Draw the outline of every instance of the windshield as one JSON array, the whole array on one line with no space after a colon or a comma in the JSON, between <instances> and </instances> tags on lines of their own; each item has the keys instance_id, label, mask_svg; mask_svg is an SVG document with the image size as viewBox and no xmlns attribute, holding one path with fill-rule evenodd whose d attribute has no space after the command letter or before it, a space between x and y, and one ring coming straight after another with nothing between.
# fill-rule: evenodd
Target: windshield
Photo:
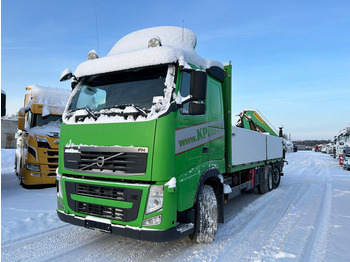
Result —
<instances>
[{"instance_id":1,"label":"windshield","mask_svg":"<svg viewBox=\"0 0 350 262\"><path fill-rule=\"evenodd\" d=\"M77 91L68 107L68 111L72 112L81 109L87 109L97 113L103 109L118 108L118 107L123 109L127 106L133 105L141 109L146 112L149 112L155 100L160 97L164 97L165 82L168 66L161 66L161 67L141 69L129 71L113 73L87 77L83 78L77 87Z\"/></svg>"},{"instance_id":2,"label":"windshield","mask_svg":"<svg viewBox=\"0 0 350 262\"><path fill-rule=\"evenodd\" d=\"M38 126L42 126L46 125L51 122L56 121L62 122L62 116L60 115L51 115L43 116L40 114L34 114L33 118L32 127Z\"/></svg>"}]
</instances>

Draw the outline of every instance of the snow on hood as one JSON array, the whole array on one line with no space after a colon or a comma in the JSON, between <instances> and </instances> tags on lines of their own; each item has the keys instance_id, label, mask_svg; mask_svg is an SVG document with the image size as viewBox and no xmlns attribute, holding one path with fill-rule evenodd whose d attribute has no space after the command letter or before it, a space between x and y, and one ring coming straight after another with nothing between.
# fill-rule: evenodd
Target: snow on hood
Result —
<instances>
[{"instance_id":1,"label":"snow on hood","mask_svg":"<svg viewBox=\"0 0 350 262\"><path fill-rule=\"evenodd\" d=\"M58 88L45 87L36 85L32 85L27 87L29 91L30 96L29 101L25 109L29 109L32 104L42 104L43 106L42 113L42 117L50 114L62 114L65 108L67 102L70 95L70 90L66 89Z\"/></svg>"},{"instance_id":2,"label":"snow on hood","mask_svg":"<svg viewBox=\"0 0 350 262\"><path fill-rule=\"evenodd\" d=\"M43 136L47 136L56 137L60 135L61 122L58 120L56 121L52 121L47 124L43 126L37 126L30 129L29 128L28 134L33 137L37 135Z\"/></svg>"},{"instance_id":3,"label":"snow on hood","mask_svg":"<svg viewBox=\"0 0 350 262\"><path fill-rule=\"evenodd\" d=\"M140 30L127 35L117 42L106 57L85 61L78 66L74 74L78 78L80 77L135 68L143 67L162 64L166 64L179 62L180 65L193 64L199 68L204 69L216 66L223 68L223 64L215 60L204 59L197 54L194 49L197 41L195 33L191 30L179 27L161 26ZM155 37L160 39L162 46L158 47L148 48L148 41Z\"/></svg>"}]
</instances>

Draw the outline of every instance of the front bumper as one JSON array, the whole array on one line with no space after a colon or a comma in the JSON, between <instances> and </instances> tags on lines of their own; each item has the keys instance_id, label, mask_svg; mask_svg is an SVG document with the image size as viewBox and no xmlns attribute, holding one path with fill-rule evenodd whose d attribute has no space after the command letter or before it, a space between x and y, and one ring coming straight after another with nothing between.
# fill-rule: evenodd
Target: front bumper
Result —
<instances>
[{"instance_id":1,"label":"front bumper","mask_svg":"<svg viewBox=\"0 0 350 262\"><path fill-rule=\"evenodd\" d=\"M194 232L194 227L190 225L186 226L179 227L175 227L168 229L164 230L146 229L110 224L108 229L110 233L131 238L155 242L166 242L175 240L189 235ZM73 215L67 214L61 211L57 210L57 214L61 221L73 224L78 226L91 228L87 226L87 219L83 218ZM106 226L94 221L94 228L102 230Z\"/></svg>"}]
</instances>

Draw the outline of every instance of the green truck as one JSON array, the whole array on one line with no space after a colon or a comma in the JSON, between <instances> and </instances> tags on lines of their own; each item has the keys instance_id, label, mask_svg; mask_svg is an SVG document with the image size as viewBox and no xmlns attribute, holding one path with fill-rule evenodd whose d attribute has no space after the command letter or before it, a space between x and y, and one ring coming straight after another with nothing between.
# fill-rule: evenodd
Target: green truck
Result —
<instances>
[{"instance_id":1,"label":"green truck","mask_svg":"<svg viewBox=\"0 0 350 262\"><path fill-rule=\"evenodd\" d=\"M87 61L80 64L73 75L71 70L67 69L62 73L61 82L72 78L72 93L64 112L59 146L59 166L57 170L57 214L62 221L97 230L149 241L169 241L187 236L199 243L209 243L214 240L219 224L224 222L225 203L243 191L258 191L263 194L279 186L283 168L283 147L281 138L238 127L232 126L231 105L231 87L232 65L200 57L195 51L197 40L195 33L185 28L164 26L145 29L128 34L116 43L107 56L99 58L94 50L90 51Z\"/></svg>"}]
</instances>

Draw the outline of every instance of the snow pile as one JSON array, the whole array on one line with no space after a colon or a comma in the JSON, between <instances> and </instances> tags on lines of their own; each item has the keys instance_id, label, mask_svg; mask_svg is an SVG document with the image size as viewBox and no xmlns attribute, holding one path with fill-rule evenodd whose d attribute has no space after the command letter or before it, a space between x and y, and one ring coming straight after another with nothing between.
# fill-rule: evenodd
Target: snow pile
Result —
<instances>
[{"instance_id":1,"label":"snow pile","mask_svg":"<svg viewBox=\"0 0 350 262\"><path fill-rule=\"evenodd\" d=\"M13 170L15 154L16 149L1 149L1 196L2 200L1 225L1 240L2 244L17 240L25 236L35 235L41 232L49 231L60 226L64 225L58 218L56 212L56 187L32 189L25 189L20 186L17 178Z\"/></svg>"},{"instance_id":2,"label":"snow pile","mask_svg":"<svg viewBox=\"0 0 350 262\"><path fill-rule=\"evenodd\" d=\"M116 71L162 64L178 63L183 66L192 64L203 70L212 66L217 66L223 69L223 64L215 60L204 59L197 54L194 49L197 39L195 33L188 29L178 27L162 26L145 29L134 32L126 36L116 43L107 56L100 58L86 61L79 65L74 73L76 77L80 77ZM162 46L150 48L148 48L148 41L156 36L160 39Z\"/></svg>"},{"instance_id":3,"label":"snow pile","mask_svg":"<svg viewBox=\"0 0 350 262\"><path fill-rule=\"evenodd\" d=\"M130 52L144 49L148 47L148 43L151 38L156 38L160 39L162 46L168 46L178 48L190 49L194 49L197 42L197 38L194 32L186 28L175 27L171 26L162 26L160 27L154 27L136 31L129 34L120 39L109 52L108 56L114 55L122 53Z\"/></svg>"},{"instance_id":4,"label":"snow pile","mask_svg":"<svg viewBox=\"0 0 350 262\"><path fill-rule=\"evenodd\" d=\"M43 105L42 112L42 116L46 116L52 114L62 114L66 105L68 99L70 95L70 90L66 89L56 88L45 87L36 85L27 86L27 90L29 90L29 96L28 103L25 108L21 108L22 114L26 110L30 108L30 106L34 104L38 104Z\"/></svg>"},{"instance_id":5,"label":"snow pile","mask_svg":"<svg viewBox=\"0 0 350 262\"><path fill-rule=\"evenodd\" d=\"M169 190L171 188L176 188L176 179L177 178L173 177L163 186L168 186Z\"/></svg>"}]
</instances>

